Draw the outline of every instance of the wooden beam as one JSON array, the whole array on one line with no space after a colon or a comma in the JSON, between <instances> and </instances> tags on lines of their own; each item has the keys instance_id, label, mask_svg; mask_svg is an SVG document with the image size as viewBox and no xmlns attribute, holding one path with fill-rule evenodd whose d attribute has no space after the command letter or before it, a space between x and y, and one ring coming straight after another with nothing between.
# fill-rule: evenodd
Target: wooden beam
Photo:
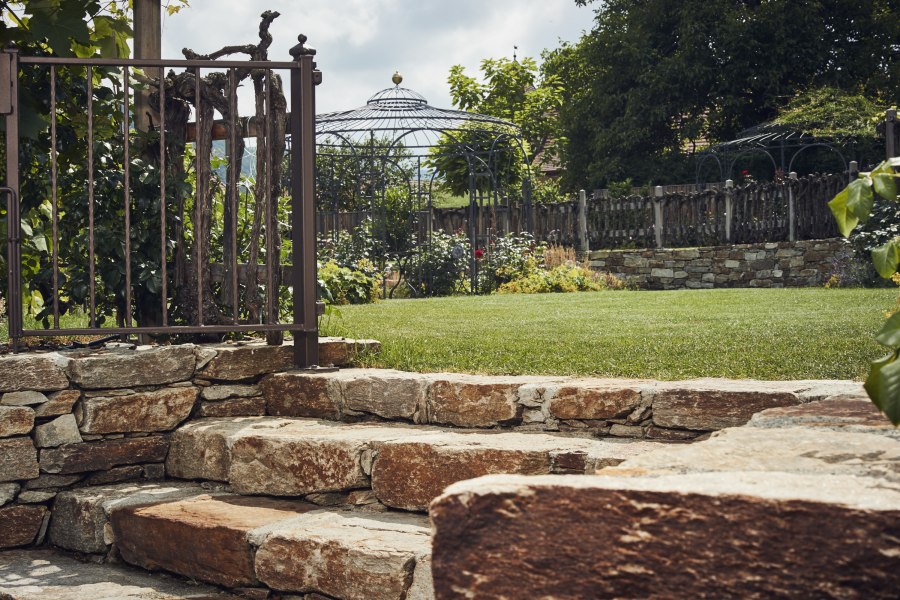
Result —
<instances>
[{"instance_id":1,"label":"wooden beam","mask_svg":"<svg viewBox=\"0 0 900 600\"><path fill-rule=\"evenodd\" d=\"M160 0L134 0L133 5L134 34L134 58L143 59L161 59L161 15L162 9ZM147 92L142 92L135 95L135 127L140 130L147 131L152 123L159 124L159 114L149 106L149 96Z\"/></svg>"}]
</instances>

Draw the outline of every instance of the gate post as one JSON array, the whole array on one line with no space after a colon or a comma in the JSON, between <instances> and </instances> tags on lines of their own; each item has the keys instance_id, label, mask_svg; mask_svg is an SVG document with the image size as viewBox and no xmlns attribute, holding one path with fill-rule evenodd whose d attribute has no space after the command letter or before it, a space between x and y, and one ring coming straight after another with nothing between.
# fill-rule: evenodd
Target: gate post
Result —
<instances>
[{"instance_id":1,"label":"gate post","mask_svg":"<svg viewBox=\"0 0 900 600\"><path fill-rule=\"evenodd\" d=\"M589 241L587 227L587 202L586 191L582 189L578 191L577 214L577 229L578 251L581 254L586 256L589 251Z\"/></svg>"},{"instance_id":2,"label":"gate post","mask_svg":"<svg viewBox=\"0 0 900 600\"><path fill-rule=\"evenodd\" d=\"M662 204L664 193L662 186L655 186L654 191L654 200L653 204L654 210L655 238L656 248L663 248L663 209Z\"/></svg>"},{"instance_id":3,"label":"gate post","mask_svg":"<svg viewBox=\"0 0 900 600\"><path fill-rule=\"evenodd\" d=\"M301 33L298 37L299 43L289 51L297 66L291 70L290 78L291 92L291 117L290 128L292 139L292 147L290 168L292 205L292 260L293 312L294 324L301 323L302 329L294 331L294 366L298 368L317 366L319 361L316 298L317 291L314 178L315 144L315 86L321 82L321 74L313 60L315 49L305 47L306 36Z\"/></svg>"},{"instance_id":4,"label":"gate post","mask_svg":"<svg viewBox=\"0 0 900 600\"><path fill-rule=\"evenodd\" d=\"M0 114L5 115L6 137L6 176L3 191L7 199L7 253L8 303L7 307L9 335L12 341L13 349L18 351L18 340L21 336L22 328L21 256L20 235L21 231L19 203L19 130L18 107L18 50L13 44L0 51Z\"/></svg>"},{"instance_id":5,"label":"gate post","mask_svg":"<svg viewBox=\"0 0 900 600\"><path fill-rule=\"evenodd\" d=\"M900 148L897 147L897 133L896 129L897 113L896 109L888 109L885 114L885 127L886 149L886 158L890 159L896 156L900 153Z\"/></svg>"}]
</instances>

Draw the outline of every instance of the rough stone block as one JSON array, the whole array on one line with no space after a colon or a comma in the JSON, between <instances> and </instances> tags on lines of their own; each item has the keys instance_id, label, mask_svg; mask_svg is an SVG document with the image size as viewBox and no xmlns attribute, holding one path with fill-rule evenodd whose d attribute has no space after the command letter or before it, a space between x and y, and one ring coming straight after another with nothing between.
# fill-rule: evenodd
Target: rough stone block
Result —
<instances>
[{"instance_id":1,"label":"rough stone block","mask_svg":"<svg viewBox=\"0 0 900 600\"><path fill-rule=\"evenodd\" d=\"M666 278L670 279L674 277L674 269L670 268L652 268L649 276L656 278Z\"/></svg>"},{"instance_id":2,"label":"rough stone block","mask_svg":"<svg viewBox=\"0 0 900 600\"><path fill-rule=\"evenodd\" d=\"M81 413L80 426L82 433L95 434L103 434L123 432L152 432L167 431L173 429L190 415L199 391L193 387L170 387L152 391L138 392L118 395L87 397L81 402Z\"/></svg>"},{"instance_id":3,"label":"rough stone block","mask_svg":"<svg viewBox=\"0 0 900 600\"><path fill-rule=\"evenodd\" d=\"M549 412L558 419L606 419L625 415L632 410L640 403L642 391L650 386L650 382L604 379L587 379L563 384L549 393Z\"/></svg>"},{"instance_id":4,"label":"rough stone block","mask_svg":"<svg viewBox=\"0 0 900 600\"><path fill-rule=\"evenodd\" d=\"M82 442L82 440L77 423L74 415L70 413L60 416L49 422L38 426L35 430L34 438L36 446L40 448L51 448L67 444L73 444Z\"/></svg>"},{"instance_id":5,"label":"rough stone block","mask_svg":"<svg viewBox=\"0 0 900 600\"><path fill-rule=\"evenodd\" d=\"M660 383L656 389L653 401L653 423L662 427L707 431L742 425L755 413L768 408L800 404L800 400L794 386L789 383L783 384L772 382L744 381L712 379Z\"/></svg>"},{"instance_id":6,"label":"rough stone block","mask_svg":"<svg viewBox=\"0 0 900 600\"><path fill-rule=\"evenodd\" d=\"M275 416L323 418L336 420L340 418L340 409L338 392L332 383L333 378L325 374L278 373L264 377L260 385L266 400L268 414Z\"/></svg>"},{"instance_id":7,"label":"rough stone block","mask_svg":"<svg viewBox=\"0 0 900 600\"><path fill-rule=\"evenodd\" d=\"M262 416L266 414L266 401L264 397L260 396L243 398L238 397L212 402L201 401L196 417L226 417L249 416Z\"/></svg>"},{"instance_id":8,"label":"rough stone block","mask_svg":"<svg viewBox=\"0 0 900 600\"><path fill-rule=\"evenodd\" d=\"M40 467L43 472L66 474L106 470L115 466L151 462L160 462L165 460L169 444L165 438L158 436L141 437L63 445L57 448L41 450Z\"/></svg>"},{"instance_id":9,"label":"rough stone block","mask_svg":"<svg viewBox=\"0 0 900 600\"><path fill-rule=\"evenodd\" d=\"M900 428L894 427L868 398L860 395L846 394L819 401L810 402L806 404L768 409L754 415L748 424L750 427L769 428L802 427L823 431L827 430L877 434L900 439Z\"/></svg>"},{"instance_id":10,"label":"rough stone block","mask_svg":"<svg viewBox=\"0 0 900 600\"><path fill-rule=\"evenodd\" d=\"M20 489L19 485L15 483L2 483L0 486L0 507L1 507L13 501Z\"/></svg>"},{"instance_id":11,"label":"rough stone block","mask_svg":"<svg viewBox=\"0 0 900 600\"><path fill-rule=\"evenodd\" d=\"M372 470L372 489L381 502L394 508L413 511L425 511L430 502L452 483L489 474L513 473L533 475L560 472L584 474L599 465L615 465L631 457L656 450L655 444L639 443L633 444L575 438L561 438L543 434L513 433L494 434L433 432L407 440L388 441L379 445Z\"/></svg>"},{"instance_id":12,"label":"rough stone block","mask_svg":"<svg viewBox=\"0 0 900 600\"><path fill-rule=\"evenodd\" d=\"M83 475L61 475L49 474L43 473L39 477L27 481L24 487L29 490L36 490L52 488L61 488L68 487L76 483L82 479Z\"/></svg>"},{"instance_id":13,"label":"rough stone block","mask_svg":"<svg viewBox=\"0 0 900 600\"><path fill-rule=\"evenodd\" d=\"M380 351L380 341L366 339L356 340L343 338L319 337L319 363L326 366L331 365L342 367L351 365L358 356L371 355Z\"/></svg>"},{"instance_id":14,"label":"rough stone block","mask_svg":"<svg viewBox=\"0 0 900 600\"><path fill-rule=\"evenodd\" d=\"M236 437L240 432L258 427L267 427L276 426L271 419L263 419L252 417L245 418L209 419L191 421L174 432L170 438L171 447L166 458L166 471L169 476L185 479L202 479L218 481L227 481L227 474L230 463L229 446L232 437Z\"/></svg>"},{"instance_id":15,"label":"rough stone block","mask_svg":"<svg viewBox=\"0 0 900 600\"><path fill-rule=\"evenodd\" d=\"M40 418L58 416L71 413L75 404L80 398L81 394L80 390L62 390L49 395L48 401L36 407L35 408L35 416Z\"/></svg>"},{"instance_id":16,"label":"rough stone block","mask_svg":"<svg viewBox=\"0 0 900 600\"><path fill-rule=\"evenodd\" d=\"M204 400L213 401L219 401L231 398L244 398L258 396L262 393L260 389L257 385L210 385L203 388L201 392L201 396Z\"/></svg>"},{"instance_id":17,"label":"rough stone block","mask_svg":"<svg viewBox=\"0 0 900 600\"><path fill-rule=\"evenodd\" d=\"M264 374L280 371L286 371L293 368L293 345L270 346L261 341L247 344L224 344L211 347L217 351L217 355L201 370L200 374L203 378L215 381L237 381L256 378Z\"/></svg>"},{"instance_id":18,"label":"rough stone block","mask_svg":"<svg viewBox=\"0 0 900 600\"><path fill-rule=\"evenodd\" d=\"M7 355L0 357L0 392L33 391L51 391L65 389L70 385L65 373L68 359L57 353L46 354L19 354ZM5 398L0 403L7 404Z\"/></svg>"},{"instance_id":19,"label":"rough stone block","mask_svg":"<svg viewBox=\"0 0 900 600\"><path fill-rule=\"evenodd\" d=\"M68 371L72 381L84 389L109 389L159 385L188 380L193 376L196 361L195 348L192 344L183 345L148 347L140 347L136 350L120 349L72 353L72 359L69 365Z\"/></svg>"},{"instance_id":20,"label":"rough stone block","mask_svg":"<svg viewBox=\"0 0 900 600\"><path fill-rule=\"evenodd\" d=\"M173 578L140 572L135 569L108 564L101 564L79 561L62 554L45 549L10 550L3 553L4 574L0 574L0 597L21 600L237 600L237 597L214 588L182 581Z\"/></svg>"},{"instance_id":21,"label":"rough stone block","mask_svg":"<svg viewBox=\"0 0 900 600\"><path fill-rule=\"evenodd\" d=\"M18 505L0 508L0 549L31 545L37 537L47 511L44 506L25 506Z\"/></svg>"},{"instance_id":22,"label":"rough stone block","mask_svg":"<svg viewBox=\"0 0 900 600\"><path fill-rule=\"evenodd\" d=\"M93 486L100 485L108 485L140 479L143 475L144 471L144 467L140 465L126 465L128 466L117 467L104 471L96 472L85 479L85 485Z\"/></svg>"},{"instance_id":23,"label":"rough stone block","mask_svg":"<svg viewBox=\"0 0 900 600\"><path fill-rule=\"evenodd\" d=\"M294 592L317 593L346 600L402 600L408 597L408 591L413 581L417 558L429 552L430 529L426 518L414 515L316 511L307 513L278 527L263 540L256 554L256 573L261 582L275 589Z\"/></svg>"},{"instance_id":24,"label":"rough stone block","mask_svg":"<svg viewBox=\"0 0 900 600\"><path fill-rule=\"evenodd\" d=\"M6 406L0 405L0 438L25 435L29 434L34 425L35 412L30 407L24 406Z\"/></svg>"},{"instance_id":25,"label":"rough stone block","mask_svg":"<svg viewBox=\"0 0 900 600\"><path fill-rule=\"evenodd\" d=\"M227 495L202 495L186 499L114 509L109 517L117 548L126 562L149 570L164 569L193 579L229 587L257 585L254 569L254 549L247 536L250 532L258 527L271 526L318 507L311 504L296 501Z\"/></svg>"},{"instance_id":26,"label":"rough stone block","mask_svg":"<svg viewBox=\"0 0 900 600\"><path fill-rule=\"evenodd\" d=\"M0 482L32 479L39 475L37 456L37 452L31 438L23 437L19 438L0 439Z\"/></svg>"},{"instance_id":27,"label":"rough stone block","mask_svg":"<svg viewBox=\"0 0 900 600\"><path fill-rule=\"evenodd\" d=\"M553 477L491 476L456 484L430 506L434 532L432 566L436 599L505 598L836 597L892 598L900 585L896 525L900 512L900 493L876 480L844 476L755 473L709 473L652 477Z\"/></svg>"},{"instance_id":28,"label":"rough stone block","mask_svg":"<svg viewBox=\"0 0 900 600\"><path fill-rule=\"evenodd\" d=\"M390 419L414 420L420 412L424 413L427 382L427 376L391 370L371 369L352 369L344 371L335 379L340 387L343 401L343 410L347 413L367 413Z\"/></svg>"},{"instance_id":29,"label":"rough stone block","mask_svg":"<svg viewBox=\"0 0 900 600\"><path fill-rule=\"evenodd\" d=\"M208 493L200 487L186 483L146 484L123 484L112 486L95 486L60 492L56 497L53 507L53 518L50 523L49 538L52 544L68 550L87 553L105 553L114 539L112 530L109 525L109 514L115 509L135 505L144 505L162 501L192 497Z\"/></svg>"},{"instance_id":30,"label":"rough stone block","mask_svg":"<svg viewBox=\"0 0 900 600\"><path fill-rule=\"evenodd\" d=\"M517 420L522 416L517 401L517 391L520 386L529 382L526 378L498 377L486 377L448 374L446 375L434 375L428 393L428 410L429 422L437 424L447 424L462 427L490 427Z\"/></svg>"}]
</instances>

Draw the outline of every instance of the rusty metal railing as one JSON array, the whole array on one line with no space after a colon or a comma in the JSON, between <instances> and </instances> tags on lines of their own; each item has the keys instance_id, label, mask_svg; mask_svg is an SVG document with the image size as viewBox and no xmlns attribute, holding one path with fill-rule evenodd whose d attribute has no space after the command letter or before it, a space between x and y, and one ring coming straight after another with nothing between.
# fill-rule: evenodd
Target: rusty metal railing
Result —
<instances>
[{"instance_id":1,"label":"rusty metal railing","mask_svg":"<svg viewBox=\"0 0 900 600\"><path fill-rule=\"evenodd\" d=\"M16 350L23 336L173 334L220 334L242 332L292 332L297 367L318 364L314 186L315 86L322 80L310 50L301 43L291 51L292 62L209 60L88 59L20 56L15 47L0 51L0 113L6 121L6 180L0 192L6 199L8 303L8 332ZM254 72L262 83L263 130L256 133L267 141L264 178L271 178L272 166L286 157L272 155L273 131L268 117L272 110L273 86L281 84L280 74L288 74L287 133L292 140L287 169L288 225L282 223L292 265L280 265L277 254L278 204L269 196L271 185L264 188L264 262L254 264L252 271L264 270L264 276L250 275L238 245L238 170L229 168L220 209L232 219L221 239L203 239L201 206L212 193L199 179L181 214L171 206L172 181L167 181L168 173L171 99L166 84L166 69L183 69L194 76L194 135L222 124L208 120L216 111L229 113L226 128L229 133L225 159L229 166L236 160L237 135L245 136L247 119L238 117L237 88L240 78ZM27 329L23 326L22 177L46 177L46 191L25 179L27 189L47 198L27 198L30 206L50 202L43 218L48 232L48 251L40 260L50 304L46 310L46 329ZM84 74L86 152L80 167L86 168L86 206L61 205L60 168L73 168L61 161L67 142L59 138L60 118L58 81L66 68ZM158 186L158 214L151 219L135 214L136 202L147 203L148 198L135 198L133 172L137 95L153 88L158 96L156 121L149 126L157 138ZM23 69L40 69L50 98L42 97L47 127L41 135L49 135L48 171L24 174L20 169L20 120L23 113L19 87ZM102 95L108 103L110 93L120 102L121 171L110 186L110 164L103 165L104 181L96 180L95 149L105 142L95 129L95 104ZM146 297L145 282L135 277L134 248L141 227L157 236L159 281L153 322L135 322L136 296ZM191 262L181 264L196 270L196 314L186 323L183 315L173 318L173 300L178 282L174 277L172 222L178 223L184 240L190 238ZM88 281L84 304L88 327L61 326L61 304L67 301L63 283L83 274ZM97 241L107 242L121 227L121 288L102 280L96 264L117 258L97 255ZM60 223L86 213L84 266L70 252L64 257L60 250ZM227 106L201 107L202 72L222 72L227 83ZM218 297L227 303L214 320L205 311L211 304L211 271L218 272ZM112 301L119 305L117 326L106 326L98 304L98 291L103 291L105 307ZM290 318L280 323L278 303L280 292L291 291ZM265 297L248 321L249 287ZM121 224L99 223L94 210L103 205L104 215L121 214ZM200 143L196 143L196 166L209 159ZM117 85L95 86L111 73L115 73ZM44 89L28 89L29 98L37 98ZM217 269L211 269L213 253L221 258ZM70 137L79 128L67 125ZM287 279L279 286L282 272Z\"/></svg>"}]
</instances>

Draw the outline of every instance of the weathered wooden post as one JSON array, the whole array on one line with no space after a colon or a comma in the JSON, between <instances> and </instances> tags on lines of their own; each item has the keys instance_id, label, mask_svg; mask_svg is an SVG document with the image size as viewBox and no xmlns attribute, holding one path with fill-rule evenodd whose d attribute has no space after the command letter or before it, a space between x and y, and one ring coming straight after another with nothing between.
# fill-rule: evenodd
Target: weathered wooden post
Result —
<instances>
[{"instance_id":1,"label":"weathered wooden post","mask_svg":"<svg viewBox=\"0 0 900 600\"><path fill-rule=\"evenodd\" d=\"M729 179L725 181L725 204L726 206L725 211L726 215L725 234L726 242L730 243L732 239L733 209L733 192L734 184L733 180Z\"/></svg>"},{"instance_id":2,"label":"weathered wooden post","mask_svg":"<svg viewBox=\"0 0 900 600\"><path fill-rule=\"evenodd\" d=\"M792 182L798 181L798 173L793 171L789 173L788 194L789 230L789 241L793 242L796 241L796 213L795 200Z\"/></svg>"},{"instance_id":3,"label":"weathered wooden post","mask_svg":"<svg viewBox=\"0 0 900 600\"><path fill-rule=\"evenodd\" d=\"M848 174L849 182L852 182L858 178L859 170L857 161L850 161L848 169Z\"/></svg>"},{"instance_id":4,"label":"weathered wooden post","mask_svg":"<svg viewBox=\"0 0 900 600\"><path fill-rule=\"evenodd\" d=\"M663 248L663 210L662 203L664 192L662 186L655 186L654 191L654 214L655 236L656 248Z\"/></svg>"},{"instance_id":5,"label":"weathered wooden post","mask_svg":"<svg viewBox=\"0 0 900 600\"><path fill-rule=\"evenodd\" d=\"M139 59L161 59L161 5L160 0L134 0L133 7L134 29L134 58ZM134 111L135 115L134 126L141 131L148 131L153 123L159 124L159 114L150 107L148 91L135 92Z\"/></svg>"},{"instance_id":6,"label":"weathered wooden post","mask_svg":"<svg viewBox=\"0 0 900 600\"><path fill-rule=\"evenodd\" d=\"M587 227L587 200L586 191L582 189L578 192L577 213L577 227L578 253L585 257L589 251L589 243Z\"/></svg>"}]
</instances>

